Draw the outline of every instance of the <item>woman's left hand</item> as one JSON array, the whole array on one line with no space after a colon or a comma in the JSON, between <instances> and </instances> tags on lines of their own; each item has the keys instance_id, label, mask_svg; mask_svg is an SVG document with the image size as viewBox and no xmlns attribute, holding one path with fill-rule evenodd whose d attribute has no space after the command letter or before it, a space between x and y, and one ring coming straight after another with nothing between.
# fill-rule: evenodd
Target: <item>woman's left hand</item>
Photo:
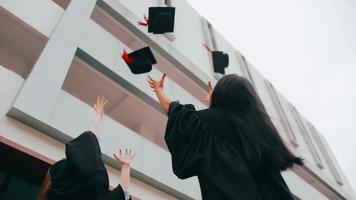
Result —
<instances>
[{"instance_id":1,"label":"woman's left hand","mask_svg":"<svg viewBox=\"0 0 356 200\"><path fill-rule=\"evenodd\" d=\"M119 151L119 153L115 153L113 154L115 159L120 162L121 165L130 165L135 156L135 153L132 153L131 149L126 149L125 152L122 152L121 148Z\"/></svg>"}]
</instances>

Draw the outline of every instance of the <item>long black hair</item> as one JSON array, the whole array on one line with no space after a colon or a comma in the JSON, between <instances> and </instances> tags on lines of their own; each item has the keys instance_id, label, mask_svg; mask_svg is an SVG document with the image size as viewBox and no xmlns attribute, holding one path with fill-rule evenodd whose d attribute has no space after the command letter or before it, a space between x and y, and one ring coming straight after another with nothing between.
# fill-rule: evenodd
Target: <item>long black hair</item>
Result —
<instances>
[{"instance_id":1,"label":"long black hair","mask_svg":"<svg viewBox=\"0 0 356 200\"><path fill-rule=\"evenodd\" d=\"M284 170L293 166L293 164L303 165L303 159L294 155L285 145L277 130L273 124L263 104L251 83L246 79L240 76L234 74L230 74L221 78L216 85L211 95L211 101L210 108L214 109L222 109L235 128L236 135L239 139L241 147L239 147L249 167L272 171L274 172Z\"/></svg>"}]
</instances>

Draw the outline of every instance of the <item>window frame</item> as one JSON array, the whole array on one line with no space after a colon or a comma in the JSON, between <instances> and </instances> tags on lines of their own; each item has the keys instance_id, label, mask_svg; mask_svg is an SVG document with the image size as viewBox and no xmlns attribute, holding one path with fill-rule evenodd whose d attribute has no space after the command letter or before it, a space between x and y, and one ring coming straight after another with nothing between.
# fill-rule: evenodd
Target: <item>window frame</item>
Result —
<instances>
[{"instance_id":1,"label":"window frame","mask_svg":"<svg viewBox=\"0 0 356 200\"><path fill-rule=\"evenodd\" d=\"M241 70L242 74L245 78L249 80L256 90L256 86L255 81L252 75L251 71L249 67L249 65L244 55L243 55L238 52L237 51L236 56L239 58L237 59L242 61L241 66ZM257 90L256 91L257 93Z\"/></svg>"},{"instance_id":2,"label":"window frame","mask_svg":"<svg viewBox=\"0 0 356 200\"><path fill-rule=\"evenodd\" d=\"M314 125L309 122L308 123L308 127L312 135L312 136L316 143L320 151L326 162L326 163L330 170L333 176L333 177L337 183L337 184L342 185L343 185L343 182L341 177L339 173L326 148L324 143L320 137L320 135Z\"/></svg>"},{"instance_id":3,"label":"window frame","mask_svg":"<svg viewBox=\"0 0 356 200\"><path fill-rule=\"evenodd\" d=\"M203 17L201 17L201 22L202 28L205 44L209 46L212 50L217 50L218 48L218 46L215 37L213 27L210 22ZM216 80L218 80L223 77L223 75L218 73L214 72L213 62L212 57L210 52L208 52L209 56L210 69L213 76Z\"/></svg>"},{"instance_id":4,"label":"window frame","mask_svg":"<svg viewBox=\"0 0 356 200\"><path fill-rule=\"evenodd\" d=\"M293 105L290 105L290 109L294 119L296 120L297 126L305 141L308 149L309 150L316 165L321 169L325 168L324 167L324 166L321 159L319 154L314 144L310 135L309 136L309 132L302 119L299 112L297 110Z\"/></svg>"},{"instance_id":5,"label":"window frame","mask_svg":"<svg viewBox=\"0 0 356 200\"><path fill-rule=\"evenodd\" d=\"M296 135L295 135L291 126L289 122L286 114L281 102L275 89L271 83L269 81L265 80L264 81L264 82L267 88L268 93L272 100L274 106L277 112L279 118L281 122L283 129L287 136L288 140L294 147L298 147L299 145L297 141Z\"/></svg>"}]
</instances>

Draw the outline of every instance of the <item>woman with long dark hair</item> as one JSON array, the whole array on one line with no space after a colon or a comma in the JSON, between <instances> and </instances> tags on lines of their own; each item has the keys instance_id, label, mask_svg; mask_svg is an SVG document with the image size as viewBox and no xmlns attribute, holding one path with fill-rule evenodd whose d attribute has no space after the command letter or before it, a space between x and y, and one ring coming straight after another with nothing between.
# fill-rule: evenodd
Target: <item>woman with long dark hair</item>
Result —
<instances>
[{"instance_id":1,"label":"woman with long dark hair","mask_svg":"<svg viewBox=\"0 0 356 200\"><path fill-rule=\"evenodd\" d=\"M165 73L160 80L155 80L148 75L148 83L155 92L163 109L168 114L168 119L165 136L165 140L172 157L173 172L181 179L198 176L202 194L203 200L292 200L293 196L280 173L296 164L303 165L302 159L296 156L286 147L266 111L261 101L250 82L244 78L237 75L227 75L221 78L213 90L209 82L209 94L207 98L209 108L197 111L192 104L183 105L176 101L172 101L164 94L163 89Z\"/></svg>"},{"instance_id":2,"label":"woman with long dark hair","mask_svg":"<svg viewBox=\"0 0 356 200\"><path fill-rule=\"evenodd\" d=\"M49 169L43 182L43 185L39 194L39 200L127 200L131 199L128 189L130 180L130 164L134 157L131 150L119 151L119 153L114 154L114 158L120 163L121 167L120 184L110 192L108 174L103 162L102 159L101 151L97 137L99 133L99 126L104 113L104 108L108 101L103 97L98 97L94 107L96 114L88 130L67 143L65 153L67 158L57 162Z\"/></svg>"}]
</instances>

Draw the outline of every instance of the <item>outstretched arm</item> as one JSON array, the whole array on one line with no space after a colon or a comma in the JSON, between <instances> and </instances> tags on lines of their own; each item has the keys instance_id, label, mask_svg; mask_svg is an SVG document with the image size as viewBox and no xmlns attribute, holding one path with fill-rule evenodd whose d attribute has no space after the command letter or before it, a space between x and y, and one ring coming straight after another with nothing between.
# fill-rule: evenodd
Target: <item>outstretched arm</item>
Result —
<instances>
[{"instance_id":1,"label":"outstretched arm","mask_svg":"<svg viewBox=\"0 0 356 200\"><path fill-rule=\"evenodd\" d=\"M99 128L100 122L102 119L104 112L104 108L108 101L105 97L101 96L98 96L96 102L93 106L96 112L95 117L91 124L89 128L89 131L93 132L96 135L98 135L99 131Z\"/></svg>"},{"instance_id":2,"label":"outstretched arm","mask_svg":"<svg viewBox=\"0 0 356 200\"><path fill-rule=\"evenodd\" d=\"M211 105L211 96L213 91L213 87L210 81L208 81L208 93L205 99L206 100L204 100L208 107Z\"/></svg>"},{"instance_id":3,"label":"outstretched arm","mask_svg":"<svg viewBox=\"0 0 356 200\"><path fill-rule=\"evenodd\" d=\"M169 97L167 97L163 91L164 84L164 80L166 76L166 74L164 73L161 78L160 80L156 80L152 78L149 74L147 80L150 86L156 94L157 97L160 103L160 104L165 112L166 113L168 112L169 106L172 101L171 100Z\"/></svg>"},{"instance_id":4,"label":"outstretched arm","mask_svg":"<svg viewBox=\"0 0 356 200\"><path fill-rule=\"evenodd\" d=\"M131 150L127 149L123 153L120 148L119 153L114 154L115 159L119 162L121 166L121 170L120 183L121 186L125 192L126 193L128 193L128 190L130 182L130 165L135 155Z\"/></svg>"}]
</instances>

